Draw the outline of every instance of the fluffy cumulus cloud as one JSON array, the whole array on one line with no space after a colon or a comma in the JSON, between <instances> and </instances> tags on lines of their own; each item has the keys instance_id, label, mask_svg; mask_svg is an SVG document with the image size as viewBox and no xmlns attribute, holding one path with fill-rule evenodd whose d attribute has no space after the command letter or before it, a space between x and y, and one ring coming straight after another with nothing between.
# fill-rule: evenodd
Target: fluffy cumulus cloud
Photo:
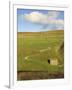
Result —
<instances>
[{"instance_id":1,"label":"fluffy cumulus cloud","mask_svg":"<svg viewBox=\"0 0 72 90\"><path fill-rule=\"evenodd\" d=\"M46 23L47 21L47 16L39 12L32 12L29 14L25 14L24 17L25 19L34 23Z\"/></svg>"},{"instance_id":2,"label":"fluffy cumulus cloud","mask_svg":"<svg viewBox=\"0 0 72 90\"><path fill-rule=\"evenodd\" d=\"M56 29L63 29L64 27L63 28L64 24L64 21L62 19L58 19L58 17L60 14L60 12L56 11L48 11L48 13L46 14L36 11L37 12L32 12L28 14L24 14L24 19L30 22L38 24L47 25L55 25L56 27Z\"/></svg>"}]
</instances>

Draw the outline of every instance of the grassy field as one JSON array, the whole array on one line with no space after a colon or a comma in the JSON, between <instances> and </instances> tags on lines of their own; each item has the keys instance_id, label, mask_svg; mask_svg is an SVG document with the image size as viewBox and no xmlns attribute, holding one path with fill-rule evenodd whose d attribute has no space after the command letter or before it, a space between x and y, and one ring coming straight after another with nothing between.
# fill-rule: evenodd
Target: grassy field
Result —
<instances>
[{"instance_id":1,"label":"grassy field","mask_svg":"<svg viewBox=\"0 0 72 90\"><path fill-rule=\"evenodd\" d=\"M39 32L18 32L17 35L17 71L20 72L34 72L32 71L36 72L34 71L39 72L46 72L51 75L54 74L61 75L59 74L64 74L64 55L63 57L64 53L62 49L61 51L61 48L60 48L62 44L64 41L64 31L62 30L53 30L55 31ZM52 65L48 63L48 59L57 59L58 61L58 65ZM31 78L29 75L28 78L27 77L23 79L35 79L36 78ZM45 79L45 77L48 78L50 78L50 75L49 77L46 77L46 73L44 77ZM17 79L21 80L20 78ZM56 77L57 76L53 77L56 78Z\"/></svg>"}]
</instances>

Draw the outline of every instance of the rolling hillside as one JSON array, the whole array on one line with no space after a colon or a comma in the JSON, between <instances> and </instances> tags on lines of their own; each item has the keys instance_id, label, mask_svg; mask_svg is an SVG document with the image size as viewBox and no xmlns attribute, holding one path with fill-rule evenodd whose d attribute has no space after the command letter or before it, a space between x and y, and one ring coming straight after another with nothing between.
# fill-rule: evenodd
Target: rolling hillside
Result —
<instances>
[{"instance_id":1,"label":"rolling hillside","mask_svg":"<svg viewBox=\"0 0 72 90\"><path fill-rule=\"evenodd\" d=\"M56 73L59 74L57 73L61 74L60 73L64 74L64 56L63 58L64 53L63 50L59 50L63 48L60 48L62 44L64 41L64 31L62 30L55 30L53 31L37 32L18 32L17 35L17 71L20 72L29 72L33 71L31 72L35 71L33 72L37 71L40 72L38 71L43 71L47 72L46 71L50 74ZM48 60L54 60L56 59L58 63L58 65L52 65L48 63Z\"/></svg>"}]
</instances>

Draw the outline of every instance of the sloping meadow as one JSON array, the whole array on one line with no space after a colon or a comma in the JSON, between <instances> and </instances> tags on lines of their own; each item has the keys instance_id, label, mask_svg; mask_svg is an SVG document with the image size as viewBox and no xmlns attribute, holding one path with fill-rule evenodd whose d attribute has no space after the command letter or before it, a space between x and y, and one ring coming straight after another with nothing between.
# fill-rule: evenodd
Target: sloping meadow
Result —
<instances>
[{"instance_id":1,"label":"sloping meadow","mask_svg":"<svg viewBox=\"0 0 72 90\"><path fill-rule=\"evenodd\" d=\"M54 30L54 31L38 32L18 32L17 35L17 66L18 76L18 80L36 79L44 78L42 79L49 78L63 78L64 76L64 49L63 51L64 47L64 45L62 49L61 47L64 41L64 30ZM50 63L54 60L56 60L58 64L55 65L54 63L54 66L52 62L52 64ZM29 75L27 75L27 77L26 78L26 73L28 74L28 73L29 71ZM47 61L50 60L49 62ZM39 74L42 73L41 75ZM21 73L22 71L22 75ZM33 75L34 75L35 75L34 77ZM32 79L32 75L33 77Z\"/></svg>"}]
</instances>

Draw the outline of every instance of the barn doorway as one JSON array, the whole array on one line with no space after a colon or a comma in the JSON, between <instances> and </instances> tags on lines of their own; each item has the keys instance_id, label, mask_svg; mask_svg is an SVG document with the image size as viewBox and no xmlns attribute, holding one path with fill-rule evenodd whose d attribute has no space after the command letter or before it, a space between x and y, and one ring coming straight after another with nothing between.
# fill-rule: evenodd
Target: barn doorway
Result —
<instances>
[{"instance_id":1,"label":"barn doorway","mask_svg":"<svg viewBox=\"0 0 72 90\"><path fill-rule=\"evenodd\" d=\"M48 63L50 64L50 59L48 59Z\"/></svg>"}]
</instances>

